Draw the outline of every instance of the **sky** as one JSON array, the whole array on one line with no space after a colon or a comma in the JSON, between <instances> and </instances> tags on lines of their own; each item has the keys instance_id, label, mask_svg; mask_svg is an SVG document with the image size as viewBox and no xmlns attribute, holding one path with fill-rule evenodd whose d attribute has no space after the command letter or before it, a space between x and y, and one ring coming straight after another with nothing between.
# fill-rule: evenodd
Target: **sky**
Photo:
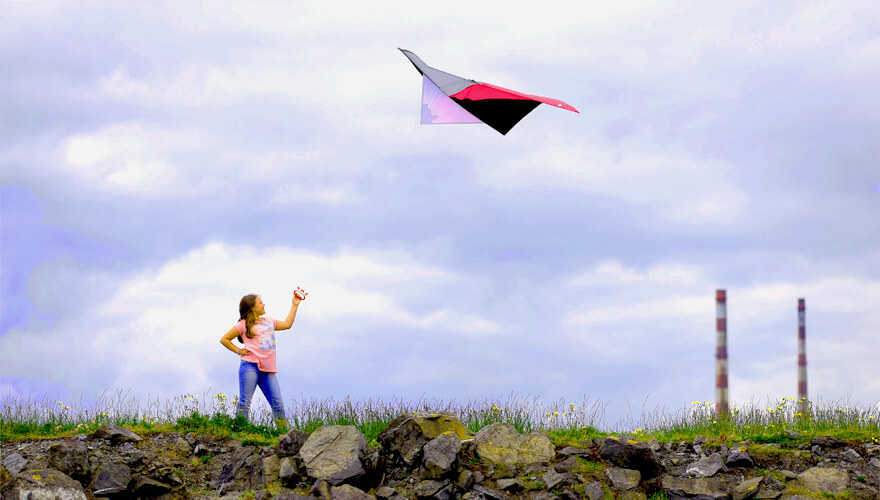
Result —
<instances>
[{"instance_id":1,"label":"sky","mask_svg":"<svg viewBox=\"0 0 880 500\"><path fill-rule=\"evenodd\" d=\"M727 290L730 404L797 396L797 299L805 298L809 395L815 401L880 405L880 164L880 93L880 6L876 2L694 1L543 2L528 9L510 9L508 3L451 1L428 8L405 2L0 1L0 230L2 297L0 329L0 394L15 398L78 400L119 388L138 398L238 391L238 358L217 342L238 320L238 301L249 292L262 296L269 318L285 318L296 286L308 291L292 329L277 333L278 380L286 400L338 398L484 400L516 394L548 401L602 402L606 426L660 407L672 412L715 397L715 290ZM410 49L432 67L470 79L564 100L580 113L539 106L504 137L485 125L420 125L421 76L397 48Z\"/></svg>"}]
</instances>

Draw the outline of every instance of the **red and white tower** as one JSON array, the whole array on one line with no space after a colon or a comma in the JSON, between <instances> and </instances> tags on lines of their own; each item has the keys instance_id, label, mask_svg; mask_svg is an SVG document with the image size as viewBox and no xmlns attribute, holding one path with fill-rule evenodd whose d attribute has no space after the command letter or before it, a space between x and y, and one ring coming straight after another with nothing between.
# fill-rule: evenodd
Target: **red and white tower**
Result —
<instances>
[{"instance_id":1,"label":"red and white tower","mask_svg":"<svg viewBox=\"0 0 880 500\"><path fill-rule=\"evenodd\" d=\"M803 414L807 406L807 382L806 359L805 334L805 298L799 298L798 301L798 400L801 405L801 411Z\"/></svg>"},{"instance_id":2,"label":"red and white tower","mask_svg":"<svg viewBox=\"0 0 880 500\"><path fill-rule=\"evenodd\" d=\"M726 292L723 288L716 291L716 346L716 418L727 418L729 409L728 394L728 366L727 343L726 300Z\"/></svg>"}]
</instances>

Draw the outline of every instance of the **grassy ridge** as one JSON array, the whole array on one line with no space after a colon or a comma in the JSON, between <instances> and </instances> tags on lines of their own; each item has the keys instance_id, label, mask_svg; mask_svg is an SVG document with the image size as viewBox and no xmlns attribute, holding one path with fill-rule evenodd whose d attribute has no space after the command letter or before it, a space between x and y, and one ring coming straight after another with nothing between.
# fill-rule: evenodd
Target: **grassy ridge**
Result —
<instances>
[{"instance_id":1,"label":"grassy ridge","mask_svg":"<svg viewBox=\"0 0 880 500\"><path fill-rule=\"evenodd\" d=\"M112 398L104 395L93 405L76 404L72 407L60 401L21 399L8 396L0 401L0 441L66 436L90 432L107 423L121 425L143 434L166 432L197 432L264 445L274 444L284 431L275 427L268 408L252 410L252 420L235 417L236 397L230 401L222 394L200 396L187 394L162 402L150 400L143 404L118 391ZM289 427L310 432L323 425L354 425L364 434L371 445L376 446L376 437L398 415L408 412L451 412L474 432L495 422L511 423L520 433L546 431L557 445L574 445L612 432L601 431L605 405L585 400L579 403L556 402L546 405L540 399L511 395L505 399L463 402L432 400L403 401L314 399L294 401L286 406ZM801 405L792 398L782 398L772 404L733 408L728 419L717 420L711 403L695 402L689 407L670 414L660 409L641 416L640 421L619 423L613 432L629 434L639 440L688 441L699 435L708 437L710 441L735 442L749 439L756 443L804 441L818 435L829 435L852 441L877 443L880 438L880 409L833 403L817 404L806 401ZM795 431L801 438L793 437L785 431Z\"/></svg>"}]
</instances>

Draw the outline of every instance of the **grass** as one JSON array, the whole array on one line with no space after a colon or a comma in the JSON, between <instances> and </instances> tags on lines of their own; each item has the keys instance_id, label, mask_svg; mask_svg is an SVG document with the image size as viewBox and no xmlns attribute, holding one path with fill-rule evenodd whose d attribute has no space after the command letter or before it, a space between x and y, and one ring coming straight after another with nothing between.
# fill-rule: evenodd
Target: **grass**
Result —
<instances>
[{"instance_id":1,"label":"grass","mask_svg":"<svg viewBox=\"0 0 880 500\"><path fill-rule=\"evenodd\" d=\"M105 393L92 405L17 398L10 396L0 399L0 441L67 436L90 432L107 423L123 426L143 435L167 432L192 432L242 440L243 444L272 445L285 430L276 427L268 408L253 408L251 420L235 416L236 397L229 402L224 394L182 395L162 402L148 399L144 404L119 391L109 397ZM600 430L606 405L585 399L579 403L556 402L545 405L539 398L511 394L505 399L461 402L424 399L413 401L396 400L303 399L286 403L288 427L310 432L324 425L354 425L365 435L370 446L377 446L376 438L398 415L409 412L447 412L455 414L473 432L496 422L510 423L521 433L545 431L557 446L584 446L592 439L612 433ZM807 444L816 435L829 435L850 441L880 443L880 406L871 408L837 402L814 404L810 401L797 402L791 397L763 405L750 404L743 408L733 407L728 418L717 419L711 403L697 402L672 414L661 408L647 414L643 409L639 422L620 422L613 433L625 433L640 441L681 442L705 435L708 447L749 440L753 443Z\"/></svg>"}]
</instances>

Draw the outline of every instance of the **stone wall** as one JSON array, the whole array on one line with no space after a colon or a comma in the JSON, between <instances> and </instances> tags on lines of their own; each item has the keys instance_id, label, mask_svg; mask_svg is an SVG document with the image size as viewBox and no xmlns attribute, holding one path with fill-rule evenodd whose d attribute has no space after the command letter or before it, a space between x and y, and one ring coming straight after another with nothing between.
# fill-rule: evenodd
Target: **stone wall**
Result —
<instances>
[{"instance_id":1,"label":"stone wall","mask_svg":"<svg viewBox=\"0 0 880 500\"><path fill-rule=\"evenodd\" d=\"M640 442L628 436L614 436L582 442L578 446L556 447L544 433L520 434L509 424L493 424L474 434L450 414L406 414L396 419L378 438L379 448L368 449L364 436L352 426L326 426L308 434L293 429L280 438L277 445L261 447L201 435L168 433L143 436L109 424L93 434L61 439L0 442L0 495L5 499L52 498L63 499L194 498L198 499L231 498L413 499L450 500L512 499L551 500L620 498L638 500L661 494L669 498L726 499L862 498L880 500L880 446L821 437L807 441L791 436L796 445L737 443L711 444L701 436L690 442Z\"/></svg>"}]
</instances>

